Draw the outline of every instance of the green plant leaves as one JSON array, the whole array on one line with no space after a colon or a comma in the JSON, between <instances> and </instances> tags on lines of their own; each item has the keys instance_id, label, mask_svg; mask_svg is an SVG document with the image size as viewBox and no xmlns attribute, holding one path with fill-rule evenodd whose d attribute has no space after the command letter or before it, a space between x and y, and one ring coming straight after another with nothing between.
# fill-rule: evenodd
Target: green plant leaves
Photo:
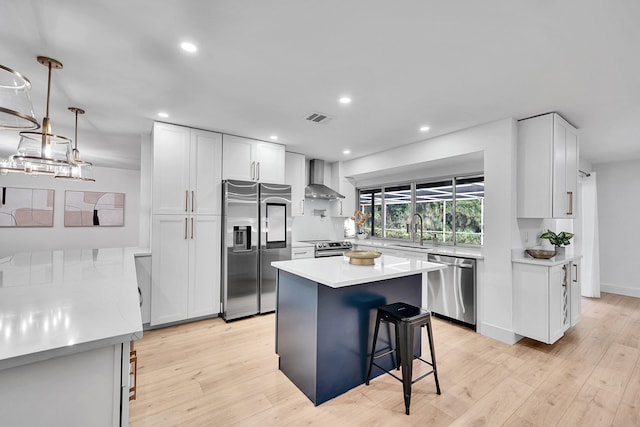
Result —
<instances>
[{"instance_id":1,"label":"green plant leaves","mask_svg":"<svg viewBox=\"0 0 640 427\"><path fill-rule=\"evenodd\" d=\"M538 238L548 239L551 244L555 246L565 246L570 245L570 238L574 237L574 233L567 232L563 231L557 234L547 228L547 231L541 234Z\"/></svg>"}]
</instances>

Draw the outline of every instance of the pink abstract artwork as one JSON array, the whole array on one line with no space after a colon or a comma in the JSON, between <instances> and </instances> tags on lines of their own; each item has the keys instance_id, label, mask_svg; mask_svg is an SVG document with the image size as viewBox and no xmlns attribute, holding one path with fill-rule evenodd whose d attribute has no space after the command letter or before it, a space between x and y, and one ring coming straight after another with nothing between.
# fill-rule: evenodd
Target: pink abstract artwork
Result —
<instances>
[{"instance_id":1,"label":"pink abstract artwork","mask_svg":"<svg viewBox=\"0 0 640 427\"><path fill-rule=\"evenodd\" d=\"M124 205L125 193L97 192L73 191L65 191L65 199L64 222L65 227L83 227L106 226L124 226Z\"/></svg>"},{"instance_id":2,"label":"pink abstract artwork","mask_svg":"<svg viewBox=\"0 0 640 427\"><path fill-rule=\"evenodd\" d=\"M0 195L0 227L53 227L53 219L54 190L4 187L0 187L2 191Z\"/></svg>"}]
</instances>

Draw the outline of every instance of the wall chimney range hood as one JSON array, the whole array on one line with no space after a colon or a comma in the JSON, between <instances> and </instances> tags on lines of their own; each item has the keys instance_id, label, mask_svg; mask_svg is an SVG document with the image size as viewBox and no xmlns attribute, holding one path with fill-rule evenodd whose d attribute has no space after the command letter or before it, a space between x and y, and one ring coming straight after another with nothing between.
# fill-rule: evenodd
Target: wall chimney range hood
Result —
<instances>
[{"instance_id":1,"label":"wall chimney range hood","mask_svg":"<svg viewBox=\"0 0 640 427\"><path fill-rule=\"evenodd\" d=\"M332 199L345 198L344 196L332 189L324 185L324 160L315 159L310 160L309 173L309 184L305 190L305 198L326 199Z\"/></svg>"}]
</instances>

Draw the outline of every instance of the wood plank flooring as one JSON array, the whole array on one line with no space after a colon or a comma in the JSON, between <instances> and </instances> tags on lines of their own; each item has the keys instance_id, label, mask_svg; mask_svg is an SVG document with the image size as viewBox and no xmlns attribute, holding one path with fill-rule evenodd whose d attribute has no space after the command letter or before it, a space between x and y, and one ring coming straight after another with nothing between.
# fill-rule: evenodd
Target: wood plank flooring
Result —
<instances>
[{"instance_id":1,"label":"wood plank flooring","mask_svg":"<svg viewBox=\"0 0 640 427\"><path fill-rule=\"evenodd\" d=\"M433 319L436 351L442 395L436 395L432 376L413 385L411 416L405 416L401 384L387 375L373 379L370 386L360 386L316 408L277 368L277 357L274 352L274 315L265 315L228 323L217 318L148 332L135 344L138 354L138 400L131 402L130 421L133 427L159 426L292 426L312 424L337 426L413 426L640 426L640 299L604 293L601 299L583 299L581 321L552 346L525 339L512 346L481 336L469 330L439 319Z\"/></svg>"}]
</instances>

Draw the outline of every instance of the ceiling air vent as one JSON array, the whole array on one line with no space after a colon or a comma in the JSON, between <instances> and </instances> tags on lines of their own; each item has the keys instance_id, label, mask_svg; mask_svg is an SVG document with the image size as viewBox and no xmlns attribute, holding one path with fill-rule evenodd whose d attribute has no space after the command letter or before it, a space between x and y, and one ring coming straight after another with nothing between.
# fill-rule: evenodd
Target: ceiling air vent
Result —
<instances>
[{"instance_id":1,"label":"ceiling air vent","mask_svg":"<svg viewBox=\"0 0 640 427\"><path fill-rule=\"evenodd\" d=\"M322 113L315 112L310 114L306 117L306 120L320 124L322 124L326 123L332 119L327 115Z\"/></svg>"}]
</instances>

